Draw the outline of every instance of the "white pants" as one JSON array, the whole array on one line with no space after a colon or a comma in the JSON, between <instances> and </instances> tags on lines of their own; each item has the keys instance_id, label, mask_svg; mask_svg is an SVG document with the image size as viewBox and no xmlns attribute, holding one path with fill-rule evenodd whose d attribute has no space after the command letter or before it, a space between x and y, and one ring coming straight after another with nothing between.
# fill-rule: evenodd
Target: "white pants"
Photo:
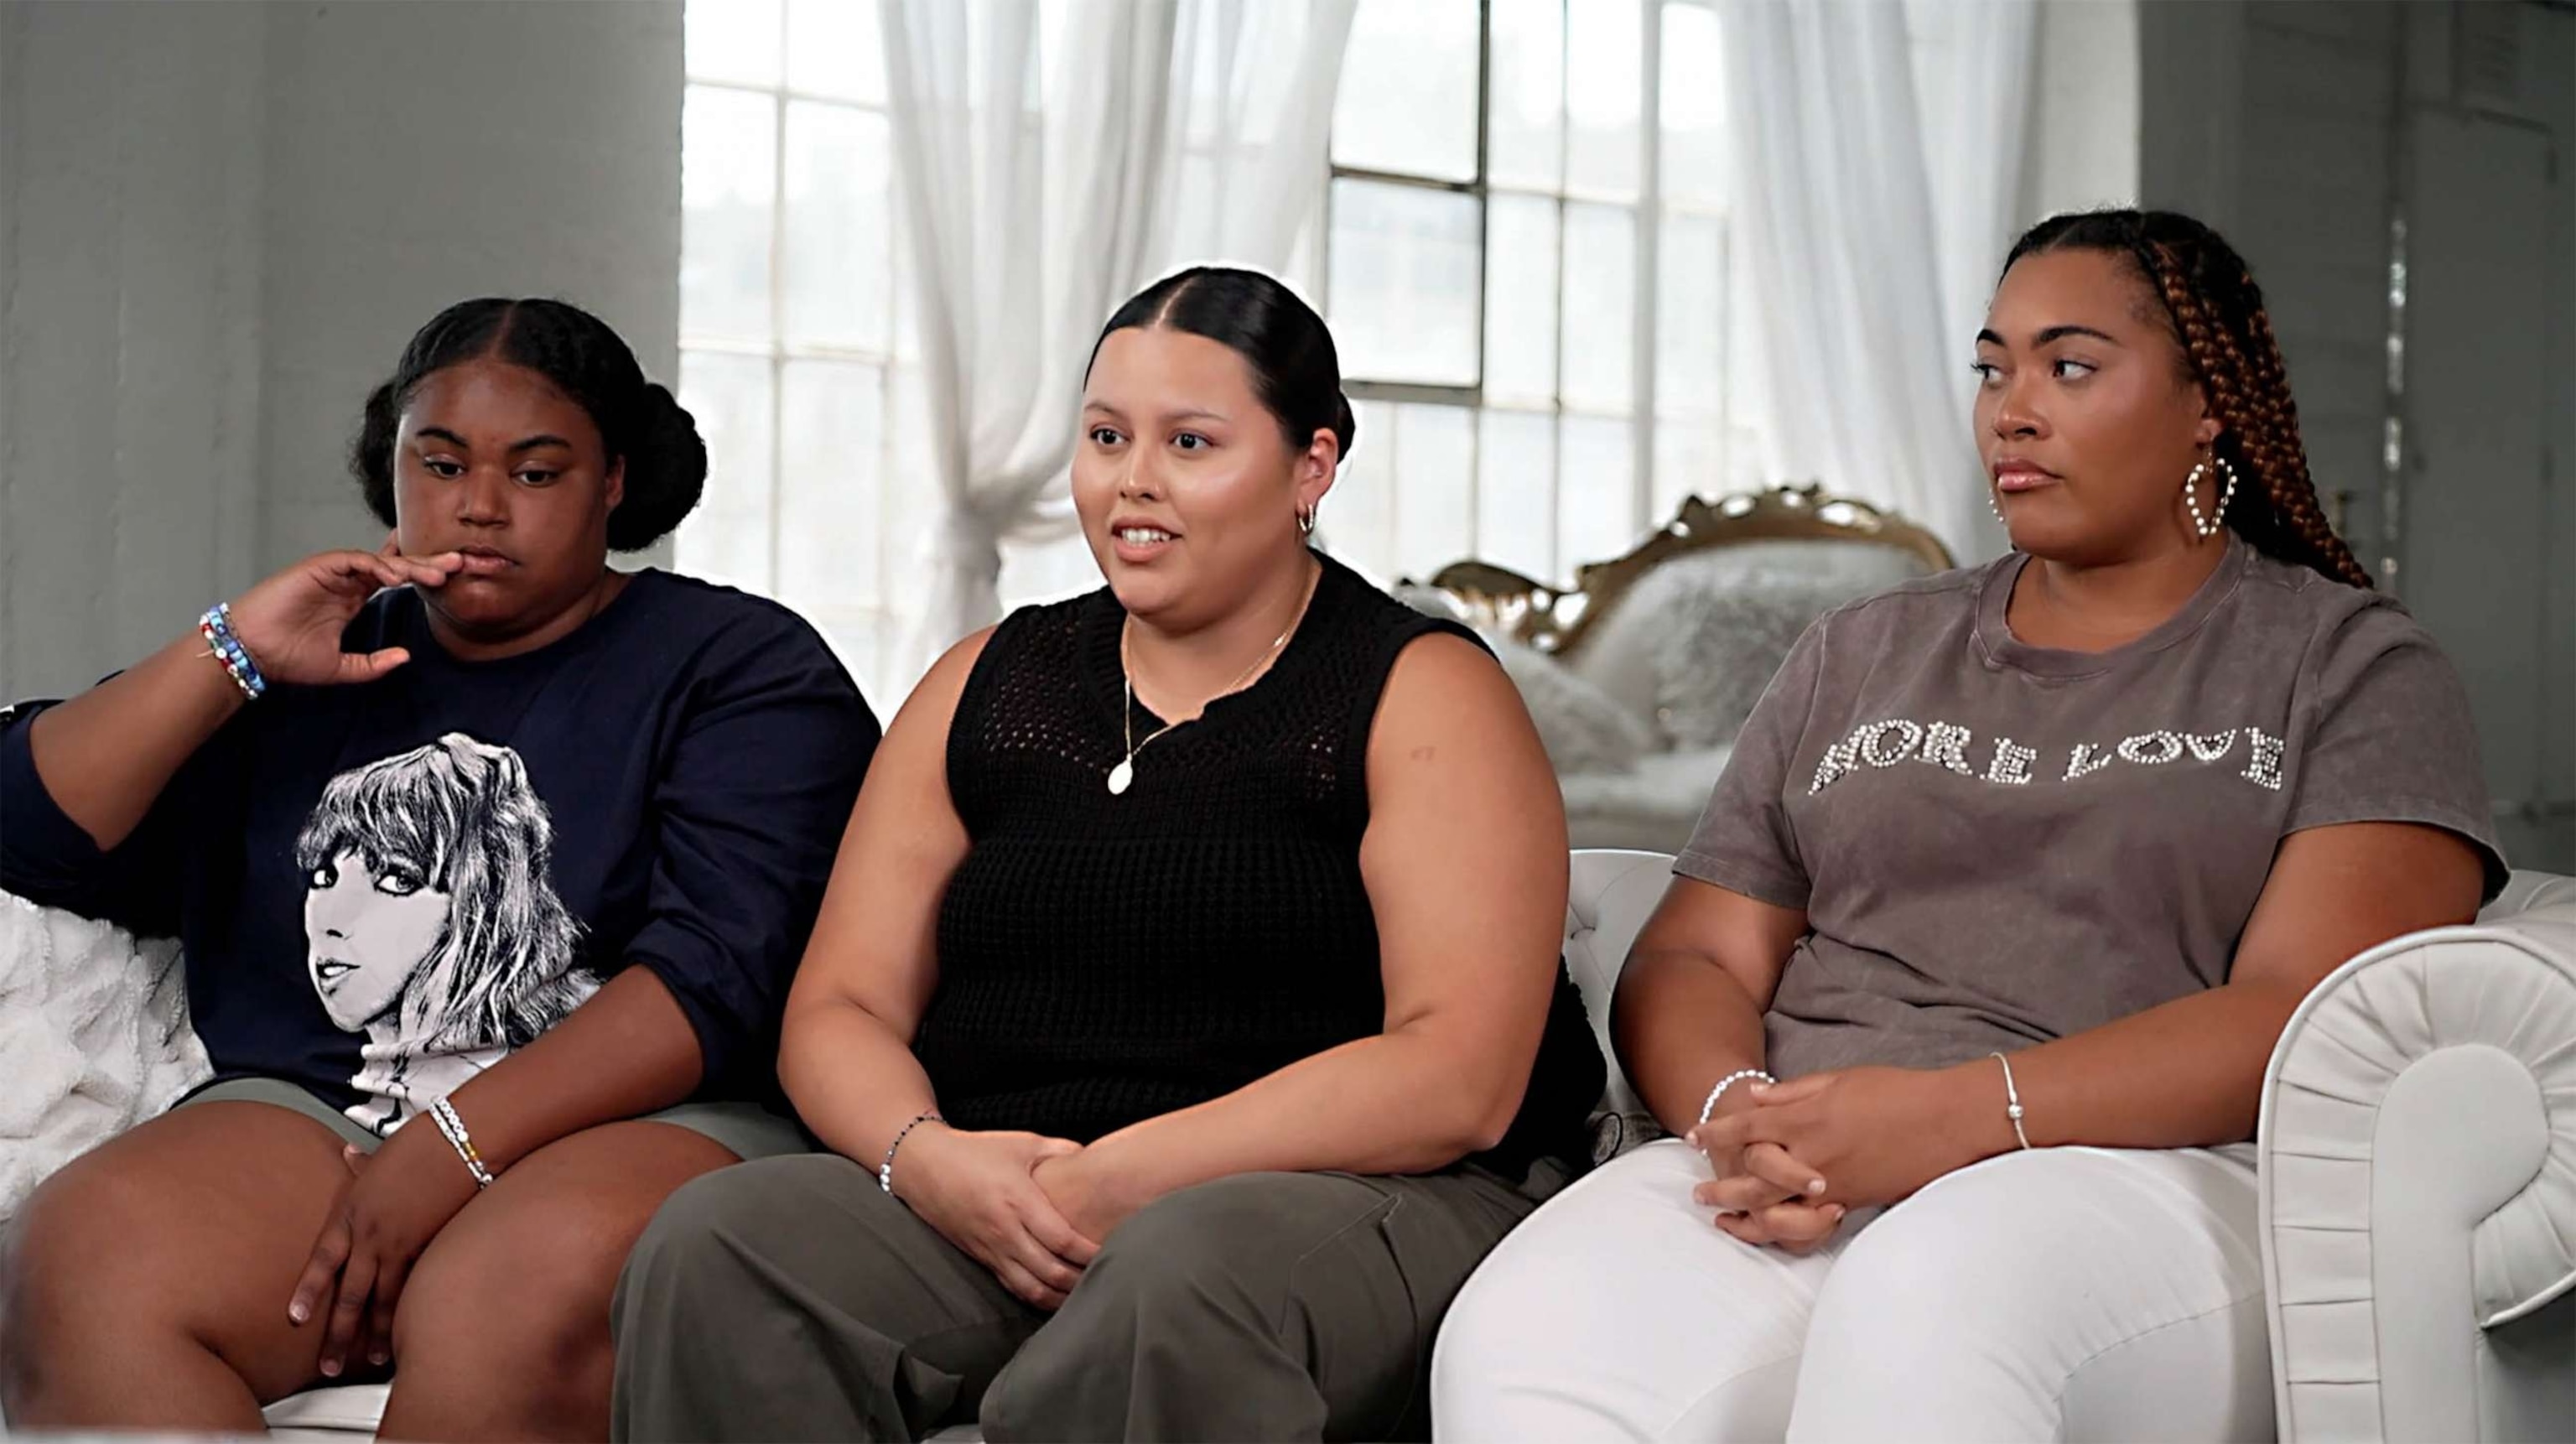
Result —
<instances>
[{"instance_id":1,"label":"white pants","mask_svg":"<svg viewBox=\"0 0 2576 1444\"><path fill-rule=\"evenodd\" d=\"M1472 1276L1442 1325L1434 1364L1433 1425L1441 1440L2270 1440L2274 1424L2251 1149L2140 1151L2063 1148L2011 1153L1947 1176L1875 1217L1855 1213L1831 1245L1804 1258L1743 1244L1717 1231L1689 1191L1711 1174L1704 1158L1677 1139L1631 1153L1578 1182L1523 1222Z\"/></svg>"}]
</instances>

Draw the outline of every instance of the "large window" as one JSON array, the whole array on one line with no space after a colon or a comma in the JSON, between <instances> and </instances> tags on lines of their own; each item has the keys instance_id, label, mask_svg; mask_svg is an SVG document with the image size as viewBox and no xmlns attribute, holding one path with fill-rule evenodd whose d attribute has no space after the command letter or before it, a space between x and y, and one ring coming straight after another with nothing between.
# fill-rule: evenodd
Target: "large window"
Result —
<instances>
[{"instance_id":1,"label":"large window","mask_svg":"<svg viewBox=\"0 0 2576 1444\"><path fill-rule=\"evenodd\" d=\"M1360 441L1326 512L1325 536L1339 555L1378 577L1423 574L1470 555L1552 580L1624 551L1693 492L1711 494L1758 480L1743 281L1730 244L1717 15L1695 0L1361 0L1344 66L1333 128L1325 296L1359 418Z\"/></svg>"},{"instance_id":2,"label":"large window","mask_svg":"<svg viewBox=\"0 0 2576 1444\"><path fill-rule=\"evenodd\" d=\"M704 505L682 526L676 547L683 570L787 600L824 631L883 711L912 679L883 675L909 620L899 600L917 569L920 538L935 510L930 488L922 387L911 331L878 21L874 0L729 0L686 6L680 394L710 444L711 479Z\"/></svg>"},{"instance_id":3,"label":"large window","mask_svg":"<svg viewBox=\"0 0 2576 1444\"><path fill-rule=\"evenodd\" d=\"M1361 0L1343 70L1322 219L1300 243L1288 280L1322 304L1341 343L1361 440L1324 515L1324 544L1381 580L1474 555L1551 579L1624 550L1692 491L1712 493L1755 480L1740 281L1729 244L1716 15L1701 0ZM876 0L695 0L686 7L680 394L709 441L712 473L705 504L679 531L680 566L793 604L822 629L883 710L915 680L892 669L914 615L935 501ZM1096 583L1079 540L1005 550L1006 605Z\"/></svg>"}]
</instances>

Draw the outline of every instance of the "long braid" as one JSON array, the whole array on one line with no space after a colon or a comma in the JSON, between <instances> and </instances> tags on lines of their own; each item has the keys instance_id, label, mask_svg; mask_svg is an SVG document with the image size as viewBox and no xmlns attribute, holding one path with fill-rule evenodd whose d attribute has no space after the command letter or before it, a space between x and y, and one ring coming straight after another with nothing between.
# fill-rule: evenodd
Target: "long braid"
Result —
<instances>
[{"instance_id":1,"label":"long braid","mask_svg":"<svg viewBox=\"0 0 2576 1444\"><path fill-rule=\"evenodd\" d=\"M2372 588L2372 577L2335 532L2319 502L2308 465L2286 367L2259 288L2241 258L2207 226L2176 213L2114 210L2056 216L2025 233L2010 259L2035 251L2086 249L2128 255L2161 303L2194 379L2202 385L2222 430L2215 451L2254 484L2255 498L2243 494L2225 519L2260 550L2359 588Z\"/></svg>"}]
</instances>

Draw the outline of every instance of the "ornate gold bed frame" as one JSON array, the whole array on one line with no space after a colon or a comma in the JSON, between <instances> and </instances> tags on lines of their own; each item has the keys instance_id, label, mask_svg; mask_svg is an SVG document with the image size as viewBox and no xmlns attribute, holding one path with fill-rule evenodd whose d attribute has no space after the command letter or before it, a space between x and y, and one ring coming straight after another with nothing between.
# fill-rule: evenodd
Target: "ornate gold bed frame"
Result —
<instances>
[{"instance_id":1,"label":"ornate gold bed frame","mask_svg":"<svg viewBox=\"0 0 2576 1444\"><path fill-rule=\"evenodd\" d=\"M1636 580L1672 557L1709 548L1763 540L1808 539L1867 542L1896 547L1922 560L1934 572L1957 565L1941 541L1920 525L1860 501L1834 496L1811 483L1726 496L1713 503L1693 495L1682 504L1677 516L1621 558L1578 566L1573 590L1561 590L1497 565L1470 560L1446 565L1431 580L1429 586L1446 594L1470 624L1508 636L1543 652L1571 655L1599 618L1611 612Z\"/></svg>"}]
</instances>

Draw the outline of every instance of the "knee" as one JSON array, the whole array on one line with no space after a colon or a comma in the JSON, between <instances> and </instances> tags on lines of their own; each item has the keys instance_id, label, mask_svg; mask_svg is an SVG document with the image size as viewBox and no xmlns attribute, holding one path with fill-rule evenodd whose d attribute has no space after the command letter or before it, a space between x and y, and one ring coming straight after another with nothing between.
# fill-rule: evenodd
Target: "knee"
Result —
<instances>
[{"instance_id":1,"label":"knee","mask_svg":"<svg viewBox=\"0 0 2576 1444\"><path fill-rule=\"evenodd\" d=\"M1238 1269L1248 1249L1261 1248L1263 1240L1285 1236L1299 1220L1294 1194L1303 1175L1251 1174L1225 1178L1168 1195L1138 1212L1115 1232L1089 1266L1074 1296L1086 1315L1107 1311L1136 1316L1159 1316L1182 1310L1200 1313L1232 1307L1255 1307L1251 1291L1240 1283Z\"/></svg>"},{"instance_id":2,"label":"knee","mask_svg":"<svg viewBox=\"0 0 2576 1444\"><path fill-rule=\"evenodd\" d=\"M460 1223L466 1225L439 1239L406 1282L397 1307L394 1346L402 1369L415 1375L460 1370L528 1384L566 1376L607 1357L607 1305L635 1225L573 1193L553 1193L533 1203Z\"/></svg>"},{"instance_id":3,"label":"knee","mask_svg":"<svg viewBox=\"0 0 2576 1444\"><path fill-rule=\"evenodd\" d=\"M651 1346L651 1331L706 1317L704 1310L767 1275L758 1247L759 1221L777 1214L780 1189L817 1165L838 1162L837 1155L777 1157L718 1170L684 1183L663 1202L626 1255L612 1298L609 1319L620 1349Z\"/></svg>"}]
</instances>

